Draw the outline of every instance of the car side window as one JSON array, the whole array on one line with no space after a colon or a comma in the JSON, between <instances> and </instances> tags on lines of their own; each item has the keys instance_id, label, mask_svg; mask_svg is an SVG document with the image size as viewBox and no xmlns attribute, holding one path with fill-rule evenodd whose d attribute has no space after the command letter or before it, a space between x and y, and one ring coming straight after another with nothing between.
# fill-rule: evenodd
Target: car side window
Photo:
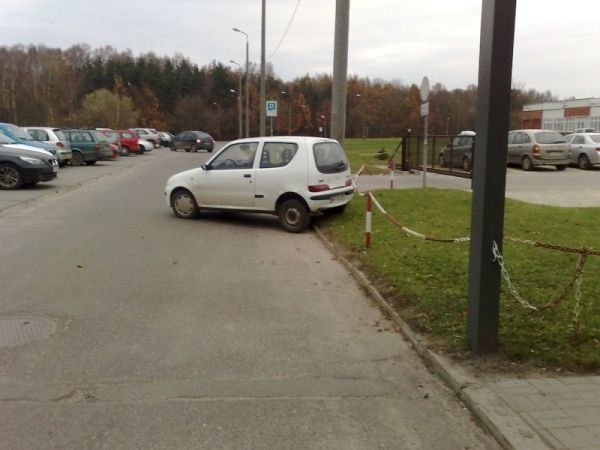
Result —
<instances>
[{"instance_id":1,"label":"car side window","mask_svg":"<svg viewBox=\"0 0 600 450\"><path fill-rule=\"evenodd\" d=\"M258 146L257 142L246 142L231 145L221 152L210 164L210 168L214 170L248 169L253 167L254 161Z\"/></svg>"},{"instance_id":2,"label":"car side window","mask_svg":"<svg viewBox=\"0 0 600 450\"><path fill-rule=\"evenodd\" d=\"M264 144L261 155L260 168L270 168L286 166L294 157L298 149L298 145L293 143L285 143L269 142Z\"/></svg>"},{"instance_id":3,"label":"car side window","mask_svg":"<svg viewBox=\"0 0 600 450\"><path fill-rule=\"evenodd\" d=\"M521 135L521 139L522 143L531 143L531 139L530 136L524 133L520 133Z\"/></svg>"},{"instance_id":4,"label":"car side window","mask_svg":"<svg viewBox=\"0 0 600 450\"><path fill-rule=\"evenodd\" d=\"M585 140L583 136L575 136L573 139L572 143L575 144L584 144L585 142Z\"/></svg>"}]
</instances>

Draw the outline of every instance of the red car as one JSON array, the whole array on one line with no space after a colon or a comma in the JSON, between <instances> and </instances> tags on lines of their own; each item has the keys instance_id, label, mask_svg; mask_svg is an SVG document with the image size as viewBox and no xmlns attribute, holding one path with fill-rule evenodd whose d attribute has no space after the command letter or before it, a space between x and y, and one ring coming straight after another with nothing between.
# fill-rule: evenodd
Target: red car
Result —
<instances>
[{"instance_id":1,"label":"red car","mask_svg":"<svg viewBox=\"0 0 600 450\"><path fill-rule=\"evenodd\" d=\"M111 142L116 142L116 133L118 133L119 138L120 154L125 157L131 153L139 153L141 152L137 134L135 131L131 130L123 129L125 130L103 130L102 132L111 138Z\"/></svg>"}]
</instances>

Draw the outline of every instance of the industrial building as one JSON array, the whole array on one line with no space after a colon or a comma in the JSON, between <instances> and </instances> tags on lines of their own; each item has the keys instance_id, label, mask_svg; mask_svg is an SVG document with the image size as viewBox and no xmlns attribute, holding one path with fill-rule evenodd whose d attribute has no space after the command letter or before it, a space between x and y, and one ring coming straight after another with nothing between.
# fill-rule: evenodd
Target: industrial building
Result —
<instances>
[{"instance_id":1,"label":"industrial building","mask_svg":"<svg viewBox=\"0 0 600 450\"><path fill-rule=\"evenodd\" d=\"M596 130L600 130L600 98L586 98L584 99L578 99L532 104L523 106L522 119L523 128L527 129L531 128L536 129L540 128L558 131L563 133L572 132L577 129L586 128L592 128Z\"/></svg>"}]
</instances>

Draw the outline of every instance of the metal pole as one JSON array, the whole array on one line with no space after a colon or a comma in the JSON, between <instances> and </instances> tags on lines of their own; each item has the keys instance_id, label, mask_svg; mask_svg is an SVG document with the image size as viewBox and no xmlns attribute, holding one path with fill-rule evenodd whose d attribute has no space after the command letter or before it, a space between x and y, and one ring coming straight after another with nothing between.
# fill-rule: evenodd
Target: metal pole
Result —
<instances>
[{"instance_id":1,"label":"metal pole","mask_svg":"<svg viewBox=\"0 0 600 450\"><path fill-rule=\"evenodd\" d=\"M246 115L245 120L246 132L245 136L249 138L249 129L250 131L249 124L249 39L248 34L241 30L237 28L233 28L233 31L238 32L245 35L246 39L246 62L245 75L246 101L245 110L246 108L245 115Z\"/></svg>"},{"instance_id":2,"label":"metal pole","mask_svg":"<svg viewBox=\"0 0 600 450\"><path fill-rule=\"evenodd\" d=\"M468 306L467 323L467 339L469 347L476 353L496 352L499 326L499 306L501 275L498 263L493 260L493 242L502 250L506 175L507 138L509 125L511 82L515 22L516 0L483 0L481 27L475 154L473 172L473 189L469 262Z\"/></svg>"},{"instance_id":3,"label":"metal pole","mask_svg":"<svg viewBox=\"0 0 600 450\"><path fill-rule=\"evenodd\" d=\"M427 164L427 150L428 144L427 140L428 130L428 117L426 114L424 117L424 129L423 152L423 159L422 182L422 187L425 188L426 186Z\"/></svg>"},{"instance_id":4,"label":"metal pole","mask_svg":"<svg viewBox=\"0 0 600 450\"><path fill-rule=\"evenodd\" d=\"M262 9L261 32L261 69L260 92L260 114L259 127L260 136L265 136L266 101L266 83L265 76L266 78L265 69L266 64L265 61L265 41L266 27L265 23L266 19L266 0L262 0Z\"/></svg>"},{"instance_id":5,"label":"metal pole","mask_svg":"<svg viewBox=\"0 0 600 450\"><path fill-rule=\"evenodd\" d=\"M334 39L334 60L332 90L332 96L331 125L330 129L331 137L339 142L343 145L345 134L347 98L346 100L347 86L348 37L349 33L350 0L336 0L335 36Z\"/></svg>"}]
</instances>

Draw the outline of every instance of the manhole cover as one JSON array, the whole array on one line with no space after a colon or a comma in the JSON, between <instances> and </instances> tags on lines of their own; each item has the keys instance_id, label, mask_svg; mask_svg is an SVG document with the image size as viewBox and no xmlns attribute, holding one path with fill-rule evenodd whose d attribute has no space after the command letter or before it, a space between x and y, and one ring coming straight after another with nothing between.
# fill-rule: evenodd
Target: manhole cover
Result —
<instances>
[{"instance_id":1,"label":"manhole cover","mask_svg":"<svg viewBox=\"0 0 600 450\"><path fill-rule=\"evenodd\" d=\"M31 341L44 339L53 334L56 329L56 325L53 321L44 318L22 317L12 317L10 318L0 318L0 347L9 347L21 345Z\"/></svg>"}]
</instances>

